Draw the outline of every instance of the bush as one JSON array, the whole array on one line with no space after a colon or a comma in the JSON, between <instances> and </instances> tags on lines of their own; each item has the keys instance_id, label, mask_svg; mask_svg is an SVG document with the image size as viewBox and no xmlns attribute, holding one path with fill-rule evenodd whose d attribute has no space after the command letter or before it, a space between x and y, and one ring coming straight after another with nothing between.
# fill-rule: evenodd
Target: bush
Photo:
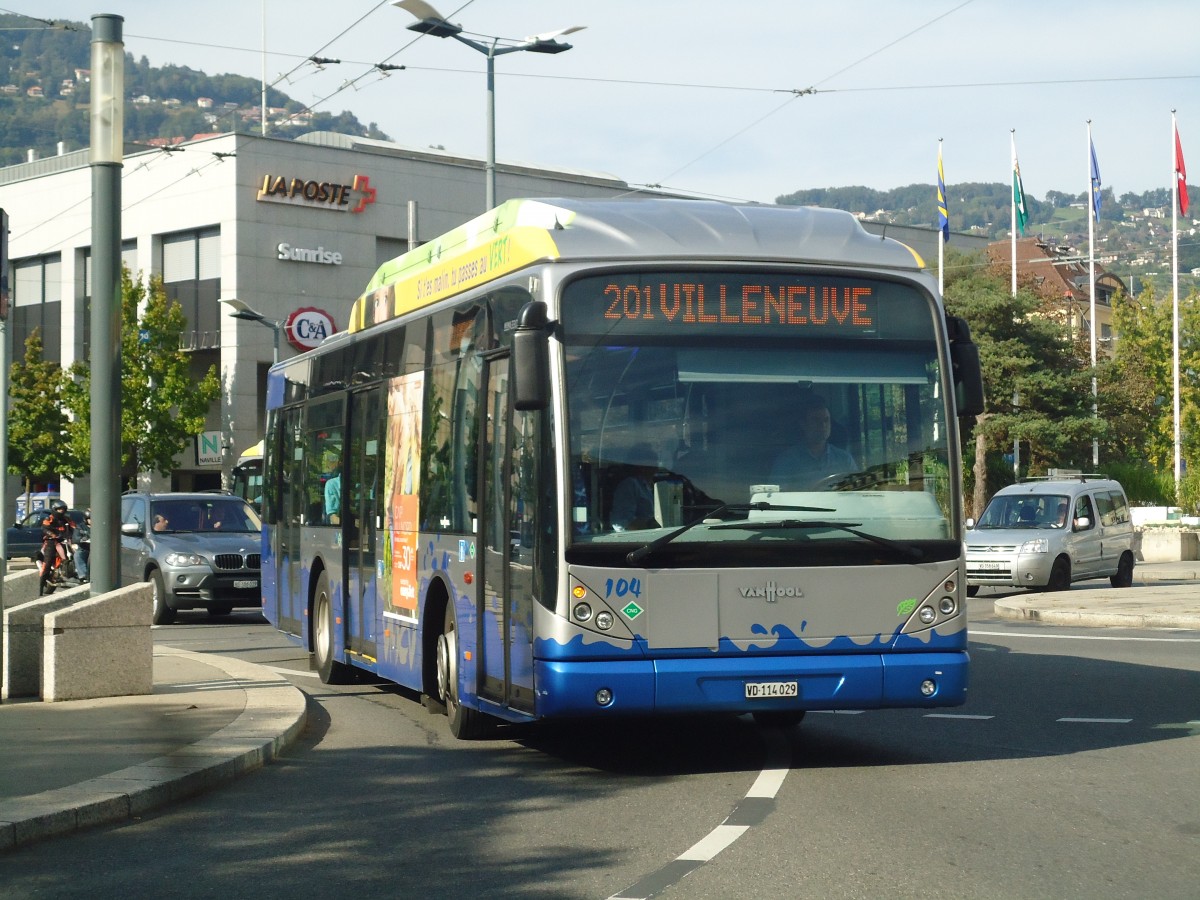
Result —
<instances>
[{"instance_id":1,"label":"bush","mask_svg":"<svg viewBox=\"0 0 1200 900\"><path fill-rule=\"evenodd\" d=\"M1173 472L1165 473L1142 463L1114 462L1102 467L1106 476L1120 482L1124 488L1128 499L1132 505L1153 506L1167 506L1176 505L1176 495Z\"/></svg>"}]
</instances>

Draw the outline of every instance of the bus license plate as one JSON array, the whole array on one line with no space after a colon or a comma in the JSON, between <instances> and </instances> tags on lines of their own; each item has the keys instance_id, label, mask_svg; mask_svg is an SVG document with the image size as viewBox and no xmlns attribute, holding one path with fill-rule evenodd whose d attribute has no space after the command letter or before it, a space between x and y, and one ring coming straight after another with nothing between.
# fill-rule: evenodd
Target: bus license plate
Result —
<instances>
[{"instance_id":1,"label":"bus license plate","mask_svg":"<svg viewBox=\"0 0 1200 900\"><path fill-rule=\"evenodd\" d=\"M745 699L754 699L784 697L798 697L798 684L795 680L787 682L745 683Z\"/></svg>"},{"instance_id":2,"label":"bus license plate","mask_svg":"<svg viewBox=\"0 0 1200 900\"><path fill-rule=\"evenodd\" d=\"M234 589L254 589L258 587L258 581L253 579L248 580L234 580L233 585Z\"/></svg>"}]
</instances>

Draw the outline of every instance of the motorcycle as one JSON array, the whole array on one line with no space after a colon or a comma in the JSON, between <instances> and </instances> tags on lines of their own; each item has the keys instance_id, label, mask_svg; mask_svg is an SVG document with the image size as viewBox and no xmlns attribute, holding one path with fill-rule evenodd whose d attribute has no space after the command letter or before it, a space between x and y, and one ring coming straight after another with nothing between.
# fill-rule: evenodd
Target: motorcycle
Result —
<instances>
[{"instance_id":1,"label":"motorcycle","mask_svg":"<svg viewBox=\"0 0 1200 900\"><path fill-rule=\"evenodd\" d=\"M39 583L39 596L50 594L60 587L72 587L82 583L77 574L75 560L77 546L72 542L48 538L44 541L40 557L41 573ZM61 554L57 551L60 544L64 550Z\"/></svg>"}]
</instances>

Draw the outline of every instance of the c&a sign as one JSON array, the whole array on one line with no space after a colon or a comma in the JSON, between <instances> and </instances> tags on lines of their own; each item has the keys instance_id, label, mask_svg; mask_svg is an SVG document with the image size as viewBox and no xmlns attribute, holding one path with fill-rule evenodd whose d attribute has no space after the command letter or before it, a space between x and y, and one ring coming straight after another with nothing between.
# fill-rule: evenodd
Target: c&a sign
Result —
<instances>
[{"instance_id":1,"label":"c&a sign","mask_svg":"<svg viewBox=\"0 0 1200 900\"><path fill-rule=\"evenodd\" d=\"M266 174L258 187L257 201L327 209L342 212L359 213L376 200L376 189L370 185L369 175L355 174L350 184L288 176L280 174Z\"/></svg>"},{"instance_id":2,"label":"c&a sign","mask_svg":"<svg viewBox=\"0 0 1200 900\"><path fill-rule=\"evenodd\" d=\"M315 348L326 338L336 332L336 327L332 316L323 310L310 307L295 310L287 319L285 325L285 333L289 341L298 351L303 352Z\"/></svg>"}]
</instances>

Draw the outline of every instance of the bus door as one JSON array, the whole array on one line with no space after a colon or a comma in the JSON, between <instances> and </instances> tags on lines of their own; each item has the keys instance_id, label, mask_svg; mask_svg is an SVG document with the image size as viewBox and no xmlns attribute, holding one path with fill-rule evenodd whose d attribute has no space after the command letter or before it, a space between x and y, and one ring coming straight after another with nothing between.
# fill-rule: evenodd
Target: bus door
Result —
<instances>
[{"instance_id":1,"label":"bus door","mask_svg":"<svg viewBox=\"0 0 1200 900\"><path fill-rule=\"evenodd\" d=\"M382 506L382 458L386 425L382 386L352 395L350 411L348 468L349 490L346 500L346 520L343 524L347 575L345 610L347 622L347 644L351 651L374 660L376 656L376 633L379 604L377 589L377 538Z\"/></svg>"},{"instance_id":2,"label":"bus door","mask_svg":"<svg viewBox=\"0 0 1200 900\"><path fill-rule=\"evenodd\" d=\"M477 689L480 696L519 710L532 712L534 706L532 660L532 555L523 552L523 515L533 507L523 498L536 452L522 425L533 420L529 414L519 414L515 426L509 399L509 359L505 357L489 359L485 367L486 398L481 447L480 559L482 590L479 595L478 638L480 682Z\"/></svg>"},{"instance_id":3,"label":"bus door","mask_svg":"<svg viewBox=\"0 0 1200 900\"><path fill-rule=\"evenodd\" d=\"M302 583L301 528L306 503L302 417L303 410L298 406L280 412L279 495L278 526L275 530L274 553L277 567L276 577L278 604L278 627L288 633L300 636L306 604L300 590Z\"/></svg>"}]
</instances>

